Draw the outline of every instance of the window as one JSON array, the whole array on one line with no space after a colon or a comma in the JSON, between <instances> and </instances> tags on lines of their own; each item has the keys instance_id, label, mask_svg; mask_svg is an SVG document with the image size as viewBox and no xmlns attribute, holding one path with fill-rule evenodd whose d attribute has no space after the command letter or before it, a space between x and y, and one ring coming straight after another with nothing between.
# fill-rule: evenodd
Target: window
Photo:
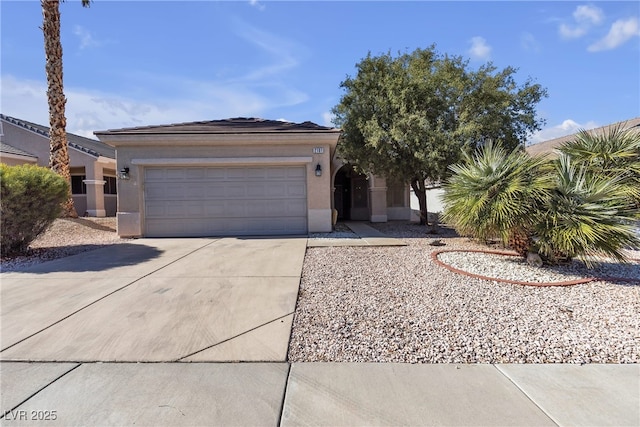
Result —
<instances>
[{"instance_id":1,"label":"window","mask_svg":"<svg viewBox=\"0 0 640 427\"><path fill-rule=\"evenodd\" d=\"M71 186L72 194L86 194L86 185L83 181L86 179L86 175L72 175L71 178Z\"/></svg>"},{"instance_id":2,"label":"window","mask_svg":"<svg viewBox=\"0 0 640 427\"><path fill-rule=\"evenodd\" d=\"M388 183L387 192L387 207L405 207L405 185L401 183L392 183Z\"/></svg>"},{"instance_id":3,"label":"window","mask_svg":"<svg viewBox=\"0 0 640 427\"><path fill-rule=\"evenodd\" d=\"M113 195L117 194L116 183L116 177L106 176L103 177L103 178L105 182L104 187L104 194L109 194Z\"/></svg>"}]
</instances>

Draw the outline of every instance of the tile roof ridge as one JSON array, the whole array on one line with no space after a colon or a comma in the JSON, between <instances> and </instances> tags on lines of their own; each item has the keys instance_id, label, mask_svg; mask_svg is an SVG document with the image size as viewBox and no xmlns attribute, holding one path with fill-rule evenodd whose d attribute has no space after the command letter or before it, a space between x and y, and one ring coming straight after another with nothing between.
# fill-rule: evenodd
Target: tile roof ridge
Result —
<instances>
[{"instance_id":1,"label":"tile roof ridge","mask_svg":"<svg viewBox=\"0 0 640 427\"><path fill-rule=\"evenodd\" d=\"M9 123L13 124L27 130L38 134L47 138L49 138L49 126L41 125L21 119L20 119L0 113L0 119L4 120ZM99 157L102 155L97 151L86 147L76 142L70 140L69 137L82 139L88 142L100 144L100 141L94 141L88 138L68 132L67 132L67 142L70 147L95 157Z\"/></svg>"},{"instance_id":2,"label":"tile roof ridge","mask_svg":"<svg viewBox=\"0 0 640 427\"><path fill-rule=\"evenodd\" d=\"M12 154L30 157L38 159L37 158L37 156L22 149L14 146L10 144L3 141L0 141L0 152L7 154Z\"/></svg>"}]
</instances>

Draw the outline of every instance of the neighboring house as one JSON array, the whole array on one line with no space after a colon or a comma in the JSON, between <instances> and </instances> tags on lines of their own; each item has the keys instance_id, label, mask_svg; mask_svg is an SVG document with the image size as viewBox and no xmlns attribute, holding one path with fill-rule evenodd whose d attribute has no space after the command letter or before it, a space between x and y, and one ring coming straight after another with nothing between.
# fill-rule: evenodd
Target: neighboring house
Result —
<instances>
[{"instance_id":1,"label":"neighboring house","mask_svg":"<svg viewBox=\"0 0 640 427\"><path fill-rule=\"evenodd\" d=\"M76 210L79 216L93 216L102 217L115 215L117 199L116 188L115 149L98 141L67 133L69 149L72 194ZM8 165L31 164L45 167L49 167L49 128L38 124L0 114L0 162Z\"/></svg>"},{"instance_id":2,"label":"neighboring house","mask_svg":"<svg viewBox=\"0 0 640 427\"><path fill-rule=\"evenodd\" d=\"M427 184L426 188L427 206L427 210L429 214L429 221L433 221L432 214L441 214L444 209L444 203L441 198L444 194L444 190L441 186L441 184ZM414 221L419 221L420 212L419 201L412 189L411 191L411 197L412 219Z\"/></svg>"},{"instance_id":3,"label":"neighboring house","mask_svg":"<svg viewBox=\"0 0 640 427\"><path fill-rule=\"evenodd\" d=\"M526 147L526 152L532 155L550 154L552 156L557 154L556 149L564 143L573 140L578 135L576 134L569 135L549 140L537 143ZM638 132L640 132L640 117L612 124L589 130L587 132L598 135L606 133L611 129L615 127L621 126L623 130L629 129L633 129Z\"/></svg>"},{"instance_id":4,"label":"neighboring house","mask_svg":"<svg viewBox=\"0 0 640 427\"><path fill-rule=\"evenodd\" d=\"M409 191L406 185L388 185L383 177L360 175L337 158L335 153L341 130L322 126L310 122L296 123L250 118L230 119L99 131L94 134L103 142L115 148L119 174L117 223L119 236L146 236L150 237L183 236L304 234L330 231L335 218L382 222L391 219L410 219Z\"/></svg>"},{"instance_id":5,"label":"neighboring house","mask_svg":"<svg viewBox=\"0 0 640 427\"><path fill-rule=\"evenodd\" d=\"M18 148L10 145L0 140L0 156L1 162L10 166L20 165L25 164L37 164L38 157L25 151ZM2 131L2 125L0 122L0 138L3 138Z\"/></svg>"}]
</instances>

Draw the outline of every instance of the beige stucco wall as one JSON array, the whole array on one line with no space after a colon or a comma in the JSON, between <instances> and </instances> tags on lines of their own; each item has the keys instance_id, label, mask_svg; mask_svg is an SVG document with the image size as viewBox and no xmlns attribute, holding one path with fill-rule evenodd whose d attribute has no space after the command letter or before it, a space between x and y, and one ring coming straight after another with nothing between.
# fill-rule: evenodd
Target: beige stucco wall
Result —
<instances>
[{"instance_id":1,"label":"beige stucco wall","mask_svg":"<svg viewBox=\"0 0 640 427\"><path fill-rule=\"evenodd\" d=\"M28 164L32 164L32 165L36 164L36 159L30 157L0 153L0 162L9 166L14 166Z\"/></svg>"},{"instance_id":2,"label":"beige stucco wall","mask_svg":"<svg viewBox=\"0 0 640 427\"><path fill-rule=\"evenodd\" d=\"M115 160L101 157L97 158L69 147L69 162L71 168L84 168L88 182L86 195L73 195L76 210L79 216L105 216L105 209L103 179L103 167L115 168ZM49 142L48 138L40 134L33 132L11 123L2 121L3 133L2 139L7 143L24 151L37 156L36 165L44 167L49 167ZM2 162L9 164L3 157Z\"/></svg>"},{"instance_id":3,"label":"beige stucco wall","mask_svg":"<svg viewBox=\"0 0 640 427\"><path fill-rule=\"evenodd\" d=\"M390 207L387 205L388 189L386 179L381 176L369 175L367 180L368 190L368 207L363 209L351 208L351 213L352 219L358 220L359 219L365 220L366 219L372 222L386 222L392 220L402 220L407 221L411 219L410 193L410 186L407 184L404 189L405 193L403 206ZM332 164L332 183L335 183L335 177L339 170L346 164L339 158L334 158ZM332 187L332 195L336 188ZM332 208L333 207L333 195L332 197Z\"/></svg>"},{"instance_id":4,"label":"beige stucco wall","mask_svg":"<svg viewBox=\"0 0 640 427\"><path fill-rule=\"evenodd\" d=\"M293 137L289 135L282 137L275 135L255 135L225 138L218 135L211 137L204 136L191 138L179 135L161 136L141 136L111 138L100 135L101 140L116 147L117 171L129 167L129 180L118 179L118 211L117 216L118 234L123 237L128 236L142 236L145 230L144 217L144 167L155 166L229 166L302 165L306 166L308 225L308 232L326 232L331 230L331 207L332 202L330 160L338 136L334 134ZM316 176L315 171L319 163L323 171L321 176ZM322 148L324 153L314 153L314 148Z\"/></svg>"}]
</instances>

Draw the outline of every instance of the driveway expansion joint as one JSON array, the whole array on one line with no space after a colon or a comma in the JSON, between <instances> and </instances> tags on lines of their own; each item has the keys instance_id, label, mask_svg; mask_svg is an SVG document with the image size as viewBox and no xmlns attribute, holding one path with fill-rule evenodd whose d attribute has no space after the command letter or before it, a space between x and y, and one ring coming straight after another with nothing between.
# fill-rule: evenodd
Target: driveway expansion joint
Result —
<instances>
[{"instance_id":1,"label":"driveway expansion joint","mask_svg":"<svg viewBox=\"0 0 640 427\"><path fill-rule=\"evenodd\" d=\"M53 380L41 387L33 393L16 405L10 409L5 411L0 414L0 420L4 419L6 415L14 411L22 405L41 392L65 376L81 366L83 364L78 362L78 364L55 378Z\"/></svg>"},{"instance_id":2,"label":"driveway expansion joint","mask_svg":"<svg viewBox=\"0 0 640 427\"><path fill-rule=\"evenodd\" d=\"M539 408L540 411L546 416L555 424L559 427L561 425L553 416L546 411L536 402L532 396L531 396L505 372L501 369L498 364L493 364L494 368L502 375L520 391L532 404Z\"/></svg>"},{"instance_id":3,"label":"driveway expansion joint","mask_svg":"<svg viewBox=\"0 0 640 427\"><path fill-rule=\"evenodd\" d=\"M212 348L225 343L268 325L274 323L287 317L294 314L296 312L290 312L267 322L261 324L230 337L216 343L210 345L186 355L178 358L174 361L179 362L184 362L183 358L184 359L188 358Z\"/></svg>"},{"instance_id":4,"label":"driveway expansion joint","mask_svg":"<svg viewBox=\"0 0 640 427\"><path fill-rule=\"evenodd\" d=\"M56 325L62 322L80 312L117 293L165 268L186 257L216 242L216 239L190 252L171 261L146 274L141 276L130 282L83 306L71 313L45 327L10 345L4 348L0 349L0 353L10 349L15 346L31 338Z\"/></svg>"}]
</instances>

